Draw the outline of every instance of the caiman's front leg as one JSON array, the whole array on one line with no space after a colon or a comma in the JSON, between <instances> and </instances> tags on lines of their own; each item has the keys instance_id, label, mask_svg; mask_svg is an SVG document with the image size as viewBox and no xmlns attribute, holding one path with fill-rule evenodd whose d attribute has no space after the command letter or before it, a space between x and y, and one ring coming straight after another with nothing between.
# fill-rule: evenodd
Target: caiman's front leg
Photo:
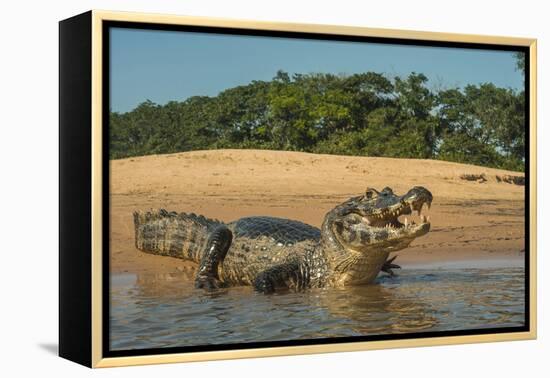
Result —
<instances>
[{"instance_id":1,"label":"caiman's front leg","mask_svg":"<svg viewBox=\"0 0 550 378\"><path fill-rule=\"evenodd\" d=\"M205 252L200 262L195 282L195 288L201 288L212 289L220 287L221 285L218 274L218 266L224 259L232 241L232 232L224 225L218 225L211 234L207 242Z\"/></svg>"},{"instance_id":2,"label":"caiman's front leg","mask_svg":"<svg viewBox=\"0 0 550 378\"><path fill-rule=\"evenodd\" d=\"M258 274L253 283L254 289L263 293L272 293L279 289L283 290L288 289L300 290L306 288L308 281L308 276L303 272L299 263L292 261L279 264L266 269Z\"/></svg>"},{"instance_id":3,"label":"caiman's front leg","mask_svg":"<svg viewBox=\"0 0 550 378\"><path fill-rule=\"evenodd\" d=\"M394 264L393 265L393 261L396 259L397 255L387 260L382 267L381 270L382 271L388 274L393 277L395 274L392 269L401 269L400 265Z\"/></svg>"}]
</instances>

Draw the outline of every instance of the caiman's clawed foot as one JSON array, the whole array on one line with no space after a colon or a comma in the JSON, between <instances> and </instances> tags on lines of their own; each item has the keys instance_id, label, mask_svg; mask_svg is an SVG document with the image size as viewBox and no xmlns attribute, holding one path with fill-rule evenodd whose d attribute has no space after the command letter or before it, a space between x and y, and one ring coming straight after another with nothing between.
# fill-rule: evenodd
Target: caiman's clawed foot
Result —
<instances>
[{"instance_id":1,"label":"caiman's clawed foot","mask_svg":"<svg viewBox=\"0 0 550 378\"><path fill-rule=\"evenodd\" d=\"M255 290L262 293L266 294L270 294L274 292L275 292L275 286L267 277L263 276L258 276L254 281L253 285Z\"/></svg>"},{"instance_id":2,"label":"caiman's clawed foot","mask_svg":"<svg viewBox=\"0 0 550 378\"><path fill-rule=\"evenodd\" d=\"M216 278L212 276L198 276L195 280L195 288L200 289L212 290L217 289L223 287L223 283L219 280Z\"/></svg>"},{"instance_id":3,"label":"caiman's clawed foot","mask_svg":"<svg viewBox=\"0 0 550 378\"><path fill-rule=\"evenodd\" d=\"M393 261L396 259L397 255L387 260L382 267L381 270L382 271L388 274L393 277L393 276L397 275L393 272L393 269L401 269L400 265L394 264L393 265Z\"/></svg>"}]
</instances>

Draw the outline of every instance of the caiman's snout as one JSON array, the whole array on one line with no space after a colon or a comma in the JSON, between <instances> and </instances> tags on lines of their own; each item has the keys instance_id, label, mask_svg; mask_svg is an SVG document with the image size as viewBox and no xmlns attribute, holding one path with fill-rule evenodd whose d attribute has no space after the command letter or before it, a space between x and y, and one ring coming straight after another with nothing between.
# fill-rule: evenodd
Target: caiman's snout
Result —
<instances>
[{"instance_id":1,"label":"caiman's snout","mask_svg":"<svg viewBox=\"0 0 550 378\"><path fill-rule=\"evenodd\" d=\"M419 216L421 214L422 208L425 203L429 209L432 203L433 197L430 191L425 188L421 186L415 186L406 194L401 197L401 202L408 205L411 211L417 211Z\"/></svg>"}]
</instances>

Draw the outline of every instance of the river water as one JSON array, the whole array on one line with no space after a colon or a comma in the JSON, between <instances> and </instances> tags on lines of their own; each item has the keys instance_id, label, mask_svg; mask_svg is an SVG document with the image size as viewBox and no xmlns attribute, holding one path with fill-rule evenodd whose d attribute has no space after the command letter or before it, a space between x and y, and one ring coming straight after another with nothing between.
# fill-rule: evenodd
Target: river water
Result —
<instances>
[{"instance_id":1,"label":"river water","mask_svg":"<svg viewBox=\"0 0 550 378\"><path fill-rule=\"evenodd\" d=\"M520 267L506 267L475 269L449 265L442 268L409 268L401 270L397 278L381 277L372 285L339 289L317 289L302 293L288 293L269 295L258 294L248 287L236 287L209 292L194 289L192 281L187 273L124 275L112 275L111 281L110 350L122 350L214 344L221 344L366 335L373 335L522 326L525 320L524 268Z\"/></svg>"}]
</instances>

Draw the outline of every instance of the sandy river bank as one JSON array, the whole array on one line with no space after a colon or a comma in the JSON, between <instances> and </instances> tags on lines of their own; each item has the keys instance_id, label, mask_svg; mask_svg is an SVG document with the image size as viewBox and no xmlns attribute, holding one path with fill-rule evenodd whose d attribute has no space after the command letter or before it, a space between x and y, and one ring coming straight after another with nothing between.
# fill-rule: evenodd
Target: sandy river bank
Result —
<instances>
[{"instance_id":1,"label":"sandy river bank","mask_svg":"<svg viewBox=\"0 0 550 378\"><path fill-rule=\"evenodd\" d=\"M415 185L425 186L434 194L434 201L429 212L432 228L429 234L414 241L410 248L399 252L398 263L404 267L430 263L484 260L484 264L500 264L504 261L521 262L524 256L524 187L497 181L496 175L523 175L518 173L468 165L428 160L334 156L291 152L248 150L216 150L141 157L111 161L111 273L155 273L193 271L194 264L176 259L145 254L135 249L132 212L137 209L165 208L171 211L192 212L226 221L249 215L267 215L292 218L317 226L321 225L325 213L337 204L350 197L362 194L367 186L379 189L389 185L399 195ZM460 175L475 175L484 174L487 180L483 182L462 180Z\"/></svg>"}]
</instances>

